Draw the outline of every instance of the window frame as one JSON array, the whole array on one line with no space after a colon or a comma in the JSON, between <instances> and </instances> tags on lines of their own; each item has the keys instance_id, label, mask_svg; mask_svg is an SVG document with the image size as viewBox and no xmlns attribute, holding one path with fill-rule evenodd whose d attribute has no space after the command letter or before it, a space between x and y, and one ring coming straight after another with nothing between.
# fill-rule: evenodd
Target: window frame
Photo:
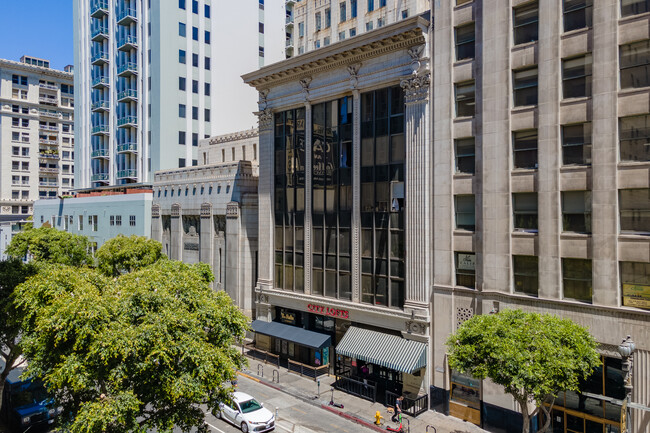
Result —
<instances>
[{"instance_id":1,"label":"window frame","mask_svg":"<svg viewBox=\"0 0 650 433\"><path fill-rule=\"evenodd\" d=\"M537 106L539 99L539 74L538 65L534 66L515 70L512 71L513 87L513 106L518 107ZM526 77L517 76L532 71L536 71L535 75L536 79L534 84L525 84L529 82L532 83L532 81ZM533 96L533 93L529 93L532 88L536 89Z\"/></svg>"},{"instance_id":2,"label":"window frame","mask_svg":"<svg viewBox=\"0 0 650 433\"><path fill-rule=\"evenodd\" d=\"M537 233L539 225L539 213L538 192L520 192L518 193L512 193L512 203L513 225L514 231L523 232ZM532 196L536 197L534 201L535 205L534 209L522 206L523 197L532 197ZM528 203L533 203L533 201L528 200ZM520 202L518 206L518 201Z\"/></svg>"},{"instance_id":3,"label":"window frame","mask_svg":"<svg viewBox=\"0 0 650 433\"><path fill-rule=\"evenodd\" d=\"M516 6L512 8L513 38L513 45L519 45L535 42L539 40L539 4L537 0L535 0L528 3ZM534 19L523 20L524 22L518 23L518 19L522 19L518 15L534 9L536 9L536 15ZM522 29L528 29L529 26L531 30L531 36L527 37L526 32Z\"/></svg>"},{"instance_id":4,"label":"window frame","mask_svg":"<svg viewBox=\"0 0 650 433\"><path fill-rule=\"evenodd\" d=\"M633 89L650 87L650 39L646 39L629 43L619 45L619 85L620 89ZM632 62L639 55L631 54L627 57L624 52L627 49L633 53L634 47L645 45L645 61ZM645 77L641 74L634 74L633 70L637 70L641 68L645 69ZM639 85L635 85L635 78L639 81ZM632 84L627 86L629 80ZM640 81L639 77L644 77Z\"/></svg>"},{"instance_id":5,"label":"window frame","mask_svg":"<svg viewBox=\"0 0 650 433\"><path fill-rule=\"evenodd\" d=\"M562 59L562 72L562 91L563 99L587 97L591 97L592 93L592 68L593 60L591 52L586 54ZM582 74L579 73L579 67L568 68L568 65L580 59L584 59L582 66ZM576 75L569 75L569 72L570 72ZM584 80L584 83L579 83Z\"/></svg>"},{"instance_id":6,"label":"window frame","mask_svg":"<svg viewBox=\"0 0 650 433\"><path fill-rule=\"evenodd\" d=\"M476 34L476 27L475 22L464 24L454 28L456 61L466 60L475 58ZM468 39L460 41L460 39L459 31L471 28L471 38L467 32ZM462 54L465 52L466 50L466 54Z\"/></svg>"},{"instance_id":7,"label":"window frame","mask_svg":"<svg viewBox=\"0 0 650 433\"><path fill-rule=\"evenodd\" d=\"M461 82L454 84L454 93L455 111L456 117L474 117L476 114L476 93L475 80L471 80L467 81ZM463 93L458 92L463 88L470 88L471 85L472 92L471 97L469 92ZM469 113L469 106L473 106L471 115Z\"/></svg>"}]
</instances>

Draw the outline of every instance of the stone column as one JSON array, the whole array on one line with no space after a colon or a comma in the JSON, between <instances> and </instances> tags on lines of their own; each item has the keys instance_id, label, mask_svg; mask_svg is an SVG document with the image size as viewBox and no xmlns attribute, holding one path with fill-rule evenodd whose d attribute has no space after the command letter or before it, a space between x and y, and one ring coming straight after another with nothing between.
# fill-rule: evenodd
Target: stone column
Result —
<instances>
[{"instance_id":1,"label":"stone column","mask_svg":"<svg viewBox=\"0 0 650 433\"><path fill-rule=\"evenodd\" d=\"M182 212L181 205L177 203L173 203L171 211L171 222L170 245L170 258L173 260L178 260L182 261L183 245L183 235Z\"/></svg>"},{"instance_id":2,"label":"stone column","mask_svg":"<svg viewBox=\"0 0 650 433\"><path fill-rule=\"evenodd\" d=\"M352 265L352 302L360 302L361 272L360 261L361 263L360 244L361 233L360 222L360 181L361 149L360 116L361 110L360 93L357 88L358 84L358 74L361 65L360 63L348 66L353 96L353 149L352 153L353 157L352 183L353 189L352 230L352 249L351 253Z\"/></svg>"},{"instance_id":3,"label":"stone column","mask_svg":"<svg viewBox=\"0 0 650 433\"><path fill-rule=\"evenodd\" d=\"M312 230L312 136L312 106L309 100L309 85L312 79L308 77L300 80L304 96L305 118L305 208L304 231L304 294L311 294L312 270L312 244L311 240Z\"/></svg>"},{"instance_id":4,"label":"stone column","mask_svg":"<svg viewBox=\"0 0 650 433\"><path fill-rule=\"evenodd\" d=\"M235 202L228 202L226 212L226 235L225 268L226 268L224 289L238 307L243 309L242 300L240 296L241 274L242 271L241 266L241 243L240 210L239 203Z\"/></svg>"},{"instance_id":5,"label":"stone column","mask_svg":"<svg viewBox=\"0 0 650 433\"><path fill-rule=\"evenodd\" d=\"M212 203L202 203L200 209L200 231L199 235L200 243L200 253L199 258L200 262L212 265L213 261L214 249L213 251L214 244L213 240L214 234L214 225L212 219Z\"/></svg>"},{"instance_id":6,"label":"stone column","mask_svg":"<svg viewBox=\"0 0 650 433\"><path fill-rule=\"evenodd\" d=\"M431 254L430 244L431 229L429 221L429 208L431 188L431 166L428 162L430 157L429 134L428 122L429 118L428 104L429 100L430 72L425 68L420 72L415 71L412 77L401 80L401 86L405 92L406 152L405 206L406 216L406 306L427 309L429 296L430 278L429 270ZM425 47L420 45L409 50L415 58L420 56L416 51L423 52Z\"/></svg>"},{"instance_id":7,"label":"stone column","mask_svg":"<svg viewBox=\"0 0 650 433\"><path fill-rule=\"evenodd\" d=\"M559 96L561 90L557 88L561 82L560 71L560 39L562 18L560 8L552 2L539 2L539 12L541 25L539 29L538 73L539 81L538 110L538 173L539 269L539 297L560 299L561 276L560 261L560 182L559 173L561 153L561 147L559 131Z\"/></svg>"},{"instance_id":8,"label":"stone column","mask_svg":"<svg viewBox=\"0 0 650 433\"><path fill-rule=\"evenodd\" d=\"M617 171L618 152L617 139L617 100L618 78L617 21L611 17L618 16L618 0L604 0L594 3L593 12L593 47L592 104L593 108L592 121L592 242L593 304L615 306L620 303L618 276L618 228Z\"/></svg>"},{"instance_id":9,"label":"stone column","mask_svg":"<svg viewBox=\"0 0 650 433\"><path fill-rule=\"evenodd\" d=\"M259 120L259 181L258 185L259 207L259 267L258 290L272 289L273 276L274 242L273 194L274 179L273 174L274 169L273 146L273 112L266 107L263 111L257 113Z\"/></svg>"},{"instance_id":10,"label":"stone column","mask_svg":"<svg viewBox=\"0 0 650 433\"><path fill-rule=\"evenodd\" d=\"M152 204L151 213L152 211L151 220L151 237L152 239L162 243L162 219L160 213L160 204Z\"/></svg>"}]
</instances>

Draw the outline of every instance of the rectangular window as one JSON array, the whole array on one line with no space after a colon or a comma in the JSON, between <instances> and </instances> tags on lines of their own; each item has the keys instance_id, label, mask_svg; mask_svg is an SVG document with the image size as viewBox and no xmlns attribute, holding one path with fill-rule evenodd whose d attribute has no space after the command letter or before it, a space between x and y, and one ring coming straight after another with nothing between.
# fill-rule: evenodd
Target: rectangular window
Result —
<instances>
[{"instance_id":1,"label":"rectangular window","mask_svg":"<svg viewBox=\"0 0 650 433\"><path fill-rule=\"evenodd\" d=\"M326 8L325 11L324 16L325 14L325 24L324 28L329 28L331 25L331 10L330 8Z\"/></svg>"},{"instance_id":2,"label":"rectangular window","mask_svg":"<svg viewBox=\"0 0 650 433\"><path fill-rule=\"evenodd\" d=\"M78 231L83 231L84 225L84 217L83 215L79 215L78 218Z\"/></svg>"},{"instance_id":3,"label":"rectangular window","mask_svg":"<svg viewBox=\"0 0 650 433\"><path fill-rule=\"evenodd\" d=\"M514 287L514 292L537 296L538 294L538 285L539 281L538 270L538 257L534 256L513 255L513 265Z\"/></svg>"},{"instance_id":4,"label":"rectangular window","mask_svg":"<svg viewBox=\"0 0 650 433\"><path fill-rule=\"evenodd\" d=\"M374 10L374 0L368 0L368 9L367 7L368 12L370 12Z\"/></svg>"},{"instance_id":5,"label":"rectangular window","mask_svg":"<svg viewBox=\"0 0 650 433\"><path fill-rule=\"evenodd\" d=\"M650 234L650 189L644 188L638 189L625 189L619 190L620 233Z\"/></svg>"},{"instance_id":6,"label":"rectangular window","mask_svg":"<svg viewBox=\"0 0 650 433\"><path fill-rule=\"evenodd\" d=\"M324 46L328 46L330 44L330 40L331 41L329 36L328 36L323 39L323 44Z\"/></svg>"},{"instance_id":7,"label":"rectangular window","mask_svg":"<svg viewBox=\"0 0 650 433\"><path fill-rule=\"evenodd\" d=\"M357 0L350 0L350 6L351 4L350 10L351 14L351 18L356 18L357 16Z\"/></svg>"},{"instance_id":8,"label":"rectangular window","mask_svg":"<svg viewBox=\"0 0 650 433\"><path fill-rule=\"evenodd\" d=\"M591 191L565 191L561 193L562 195L562 207L563 231L567 232L586 233L591 233Z\"/></svg>"},{"instance_id":9,"label":"rectangular window","mask_svg":"<svg viewBox=\"0 0 650 433\"><path fill-rule=\"evenodd\" d=\"M199 67L199 55L194 53L192 55L192 66L195 67Z\"/></svg>"},{"instance_id":10,"label":"rectangular window","mask_svg":"<svg viewBox=\"0 0 650 433\"><path fill-rule=\"evenodd\" d=\"M650 11L650 0L621 0L621 16L623 17L645 13Z\"/></svg>"},{"instance_id":11,"label":"rectangular window","mask_svg":"<svg viewBox=\"0 0 650 433\"><path fill-rule=\"evenodd\" d=\"M590 27L592 26L593 6L593 0L564 0L563 5L563 11L564 31L567 32L572 30Z\"/></svg>"},{"instance_id":12,"label":"rectangular window","mask_svg":"<svg viewBox=\"0 0 650 433\"><path fill-rule=\"evenodd\" d=\"M475 116L475 81L460 83L455 84L456 117Z\"/></svg>"},{"instance_id":13,"label":"rectangular window","mask_svg":"<svg viewBox=\"0 0 650 433\"><path fill-rule=\"evenodd\" d=\"M186 2L185 4L186 0L179 0L179 8L184 10L186 7Z\"/></svg>"},{"instance_id":14,"label":"rectangular window","mask_svg":"<svg viewBox=\"0 0 650 433\"><path fill-rule=\"evenodd\" d=\"M536 129L535 130L517 131L513 133L513 168L536 169L538 166L538 133Z\"/></svg>"},{"instance_id":15,"label":"rectangular window","mask_svg":"<svg viewBox=\"0 0 650 433\"><path fill-rule=\"evenodd\" d=\"M204 83L204 92L205 96L210 96L210 92L211 88L210 87L210 83Z\"/></svg>"},{"instance_id":16,"label":"rectangular window","mask_svg":"<svg viewBox=\"0 0 650 433\"><path fill-rule=\"evenodd\" d=\"M321 19L321 13L319 12L318 11L315 15L315 21L316 31L322 30L321 29L321 24L322 26Z\"/></svg>"},{"instance_id":17,"label":"rectangular window","mask_svg":"<svg viewBox=\"0 0 650 433\"><path fill-rule=\"evenodd\" d=\"M186 132L184 131L179 131L179 144L181 145L185 145L186 143Z\"/></svg>"},{"instance_id":18,"label":"rectangular window","mask_svg":"<svg viewBox=\"0 0 650 433\"><path fill-rule=\"evenodd\" d=\"M204 7L204 14L205 18L210 18L211 16L211 10L210 5L206 4Z\"/></svg>"},{"instance_id":19,"label":"rectangular window","mask_svg":"<svg viewBox=\"0 0 650 433\"><path fill-rule=\"evenodd\" d=\"M520 106L537 105L538 101L538 71L537 67L527 69L514 71L513 72L513 93L514 105L515 107Z\"/></svg>"},{"instance_id":20,"label":"rectangular window","mask_svg":"<svg viewBox=\"0 0 650 433\"><path fill-rule=\"evenodd\" d=\"M109 220L109 224L110 226L114 226L115 222L115 218L114 215L110 215Z\"/></svg>"},{"instance_id":21,"label":"rectangular window","mask_svg":"<svg viewBox=\"0 0 650 433\"><path fill-rule=\"evenodd\" d=\"M475 57L475 23L471 23L466 25L460 26L455 28L456 46L456 60L471 59Z\"/></svg>"},{"instance_id":22,"label":"rectangular window","mask_svg":"<svg viewBox=\"0 0 650 433\"><path fill-rule=\"evenodd\" d=\"M368 21L367 23L366 21L366 31L371 31L373 28L373 23L372 21Z\"/></svg>"},{"instance_id":23,"label":"rectangular window","mask_svg":"<svg viewBox=\"0 0 650 433\"><path fill-rule=\"evenodd\" d=\"M179 63L184 64L186 63L186 51L184 50L179 50Z\"/></svg>"},{"instance_id":24,"label":"rectangular window","mask_svg":"<svg viewBox=\"0 0 650 433\"><path fill-rule=\"evenodd\" d=\"M210 109L206 109L208 108L204 109L204 119L206 122L210 122Z\"/></svg>"},{"instance_id":25,"label":"rectangular window","mask_svg":"<svg viewBox=\"0 0 650 433\"><path fill-rule=\"evenodd\" d=\"M193 147L197 147L198 145L198 133L192 133L192 145Z\"/></svg>"},{"instance_id":26,"label":"rectangular window","mask_svg":"<svg viewBox=\"0 0 650 433\"><path fill-rule=\"evenodd\" d=\"M299 36L300 37L304 37L304 22L300 22L299 24L298 22Z\"/></svg>"},{"instance_id":27,"label":"rectangular window","mask_svg":"<svg viewBox=\"0 0 650 433\"><path fill-rule=\"evenodd\" d=\"M352 37L356 36L356 28L353 28L349 29L349 36Z\"/></svg>"},{"instance_id":28,"label":"rectangular window","mask_svg":"<svg viewBox=\"0 0 650 433\"><path fill-rule=\"evenodd\" d=\"M515 45L536 41L538 40L538 2L534 0L534 2L513 8L513 19L514 41Z\"/></svg>"},{"instance_id":29,"label":"rectangular window","mask_svg":"<svg viewBox=\"0 0 650 433\"><path fill-rule=\"evenodd\" d=\"M184 37L186 36L186 27L185 23L179 22L179 36Z\"/></svg>"},{"instance_id":30,"label":"rectangular window","mask_svg":"<svg viewBox=\"0 0 650 433\"><path fill-rule=\"evenodd\" d=\"M199 35L198 28L196 27L192 27L192 39L198 42L199 38L198 33Z\"/></svg>"},{"instance_id":31,"label":"rectangular window","mask_svg":"<svg viewBox=\"0 0 650 433\"><path fill-rule=\"evenodd\" d=\"M129 222L130 226L132 227L136 226L136 216L134 215L130 215Z\"/></svg>"},{"instance_id":32,"label":"rectangular window","mask_svg":"<svg viewBox=\"0 0 650 433\"><path fill-rule=\"evenodd\" d=\"M340 3L340 15L339 13L340 22L345 22L347 18L346 17L346 4L347 3L344 2Z\"/></svg>"},{"instance_id":33,"label":"rectangular window","mask_svg":"<svg viewBox=\"0 0 650 433\"><path fill-rule=\"evenodd\" d=\"M192 0L192 11L194 14L198 14L198 0Z\"/></svg>"},{"instance_id":34,"label":"rectangular window","mask_svg":"<svg viewBox=\"0 0 650 433\"><path fill-rule=\"evenodd\" d=\"M643 115L639 116L635 116L619 118L619 135L620 161L650 161L650 115Z\"/></svg>"},{"instance_id":35,"label":"rectangular window","mask_svg":"<svg viewBox=\"0 0 650 433\"><path fill-rule=\"evenodd\" d=\"M179 104L179 117L181 118L185 118L186 116L186 106L183 104Z\"/></svg>"},{"instance_id":36,"label":"rectangular window","mask_svg":"<svg viewBox=\"0 0 650 433\"><path fill-rule=\"evenodd\" d=\"M638 88L650 86L650 40L646 40L623 45L619 46L620 81L620 85L621 89L632 88Z\"/></svg>"},{"instance_id":37,"label":"rectangular window","mask_svg":"<svg viewBox=\"0 0 650 433\"><path fill-rule=\"evenodd\" d=\"M456 195L455 198L456 222L456 228L465 230L474 231L475 229L475 195Z\"/></svg>"},{"instance_id":38,"label":"rectangular window","mask_svg":"<svg viewBox=\"0 0 650 433\"><path fill-rule=\"evenodd\" d=\"M620 268L622 292L622 304L625 306L650 309L650 263L638 262L620 262Z\"/></svg>"},{"instance_id":39,"label":"rectangular window","mask_svg":"<svg viewBox=\"0 0 650 433\"><path fill-rule=\"evenodd\" d=\"M538 228L538 212L537 193L513 193L513 215L514 229L520 231L527 231L536 232Z\"/></svg>"},{"instance_id":40,"label":"rectangular window","mask_svg":"<svg viewBox=\"0 0 650 433\"><path fill-rule=\"evenodd\" d=\"M199 84L198 80L192 80L192 92L196 94L198 94L198 90Z\"/></svg>"},{"instance_id":41,"label":"rectangular window","mask_svg":"<svg viewBox=\"0 0 650 433\"><path fill-rule=\"evenodd\" d=\"M346 35L345 31L341 31L338 36L338 40L341 41L345 39Z\"/></svg>"},{"instance_id":42,"label":"rectangular window","mask_svg":"<svg viewBox=\"0 0 650 433\"><path fill-rule=\"evenodd\" d=\"M204 34L204 39L206 44L210 44L210 31L205 31Z\"/></svg>"},{"instance_id":43,"label":"rectangular window","mask_svg":"<svg viewBox=\"0 0 650 433\"><path fill-rule=\"evenodd\" d=\"M178 161L178 167L180 168L184 168L186 166L185 159L186 158L179 158Z\"/></svg>"},{"instance_id":44,"label":"rectangular window","mask_svg":"<svg viewBox=\"0 0 650 433\"><path fill-rule=\"evenodd\" d=\"M591 165L591 122L571 125L562 125L562 149L563 165Z\"/></svg>"},{"instance_id":45,"label":"rectangular window","mask_svg":"<svg viewBox=\"0 0 650 433\"><path fill-rule=\"evenodd\" d=\"M116 215L115 218L115 225L117 226L121 226L121 215Z\"/></svg>"},{"instance_id":46,"label":"rectangular window","mask_svg":"<svg viewBox=\"0 0 650 433\"><path fill-rule=\"evenodd\" d=\"M211 58L206 56L204 59L204 67L206 70L210 70L211 68L211 60L210 62Z\"/></svg>"},{"instance_id":47,"label":"rectangular window","mask_svg":"<svg viewBox=\"0 0 650 433\"><path fill-rule=\"evenodd\" d=\"M184 91L186 90L186 78L184 77L179 77L179 90Z\"/></svg>"},{"instance_id":48,"label":"rectangular window","mask_svg":"<svg viewBox=\"0 0 650 433\"><path fill-rule=\"evenodd\" d=\"M456 252L455 255L456 281L456 285L474 289L476 285L475 274L475 270L476 260L475 253L469 252Z\"/></svg>"},{"instance_id":49,"label":"rectangular window","mask_svg":"<svg viewBox=\"0 0 650 433\"><path fill-rule=\"evenodd\" d=\"M192 108L192 119L194 120L198 120L198 107L194 106Z\"/></svg>"},{"instance_id":50,"label":"rectangular window","mask_svg":"<svg viewBox=\"0 0 650 433\"><path fill-rule=\"evenodd\" d=\"M592 261L587 259L562 258L562 268L563 282L564 298L576 300L591 303L592 301Z\"/></svg>"},{"instance_id":51,"label":"rectangular window","mask_svg":"<svg viewBox=\"0 0 650 433\"><path fill-rule=\"evenodd\" d=\"M563 98L586 97L591 96L592 57L591 53L586 55L569 59L562 59Z\"/></svg>"},{"instance_id":52,"label":"rectangular window","mask_svg":"<svg viewBox=\"0 0 650 433\"><path fill-rule=\"evenodd\" d=\"M383 7L387 6L386 5L386 0L379 0L379 4L380 8Z\"/></svg>"}]
</instances>

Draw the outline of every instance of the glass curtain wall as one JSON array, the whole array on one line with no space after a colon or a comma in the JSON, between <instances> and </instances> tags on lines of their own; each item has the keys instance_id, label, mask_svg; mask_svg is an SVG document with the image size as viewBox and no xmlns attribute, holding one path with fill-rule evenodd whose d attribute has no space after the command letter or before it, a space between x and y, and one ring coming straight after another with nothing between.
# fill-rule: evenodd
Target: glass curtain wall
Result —
<instances>
[{"instance_id":1,"label":"glass curtain wall","mask_svg":"<svg viewBox=\"0 0 650 433\"><path fill-rule=\"evenodd\" d=\"M305 201L305 108L292 109L275 115L274 141L274 166L275 170L274 187L275 236L275 274L274 283L276 288L291 291L304 292L304 223Z\"/></svg>"},{"instance_id":2,"label":"glass curtain wall","mask_svg":"<svg viewBox=\"0 0 650 433\"><path fill-rule=\"evenodd\" d=\"M352 96L343 98L312 106L312 223L313 227L312 246L312 294L341 299L351 300L351 224L352 202L352 140L353 106Z\"/></svg>"},{"instance_id":3,"label":"glass curtain wall","mask_svg":"<svg viewBox=\"0 0 650 433\"><path fill-rule=\"evenodd\" d=\"M397 86L365 93L361 95L361 238L361 301L369 304L399 308L403 307L405 292L405 212L405 141L404 98L402 89Z\"/></svg>"}]
</instances>

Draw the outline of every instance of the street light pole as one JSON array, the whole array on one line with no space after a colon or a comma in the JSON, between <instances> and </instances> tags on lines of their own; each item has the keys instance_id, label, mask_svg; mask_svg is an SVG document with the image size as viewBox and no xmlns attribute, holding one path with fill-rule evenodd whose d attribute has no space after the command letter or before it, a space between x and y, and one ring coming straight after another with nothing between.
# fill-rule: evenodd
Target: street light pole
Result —
<instances>
[{"instance_id":1,"label":"street light pole","mask_svg":"<svg viewBox=\"0 0 650 433\"><path fill-rule=\"evenodd\" d=\"M630 421L630 406L633 387L632 382L633 360L633 356L635 348L635 345L629 334L621 343L618 347L618 351L622 358L622 369L625 375L624 382L625 393L626 393L621 415L621 433L627 433L631 431L629 427Z\"/></svg>"}]
</instances>

